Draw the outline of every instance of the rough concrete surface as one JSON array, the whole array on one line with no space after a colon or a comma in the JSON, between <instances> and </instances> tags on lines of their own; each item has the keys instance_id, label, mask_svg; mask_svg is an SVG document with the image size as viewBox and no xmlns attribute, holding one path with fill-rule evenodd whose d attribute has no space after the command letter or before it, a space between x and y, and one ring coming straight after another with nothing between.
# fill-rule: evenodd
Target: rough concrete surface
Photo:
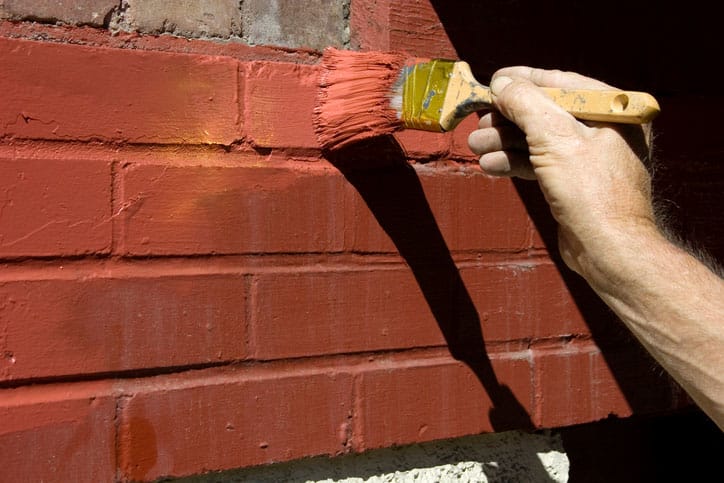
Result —
<instances>
[{"instance_id":1,"label":"rough concrete surface","mask_svg":"<svg viewBox=\"0 0 724 483\"><path fill-rule=\"evenodd\" d=\"M178 483L369 483L413 482L418 483L459 482L491 483L498 482L568 482L569 460L564 451L560 436L549 431L537 433L510 431L407 446L369 451L363 454L343 456L335 458L311 458L280 464L173 480Z\"/></svg>"},{"instance_id":2,"label":"rough concrete surface","mask_svg":"<svg viewBox=\"0 0 724 483\"><path fill-rule=\"evenodd\" d=\"M319 49L329 46L341 47L349 42L349 0L308 0L301 2L294 0L245 0L241 5L242 21L242 38L251 45L275 45L289 47L303 47Z\"/></svg>"},{"instance_id":3,"label":"rough concrete surface","mask_svg":"<svg viewBox=\"0 0 724 483\"><path fill-rule=\"evenodd\" d=\"M171 2L164 0L126 0L123 18L119 26L125 30L136 31L155 34L168 33L184 37L214 37L227 38L240 35L241 31L241 20L238 0L178 0Z\"/></svg>"}]
</instances>

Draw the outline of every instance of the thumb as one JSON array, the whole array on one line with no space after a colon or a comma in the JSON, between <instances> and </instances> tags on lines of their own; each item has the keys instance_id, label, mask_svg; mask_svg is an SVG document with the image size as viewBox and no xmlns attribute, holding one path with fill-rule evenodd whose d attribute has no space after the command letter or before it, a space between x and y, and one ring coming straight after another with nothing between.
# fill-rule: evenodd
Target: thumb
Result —
<instances>
[{"instance_id":1,"label":"thumb","mask_svg":"<svg viewBox=\"0 0 724 483\"><path fill-rule=\"evenodd\" d=\"M514 79L506 76L499 76L492 79L490 87L494 106L508 119L519 127L527 135L537 135L545 133L554 133L563 134L571 131L576 124L575 118L558 105L541 90L538 86L527 80L519 78Z\"/></svg>"}]
</instances>

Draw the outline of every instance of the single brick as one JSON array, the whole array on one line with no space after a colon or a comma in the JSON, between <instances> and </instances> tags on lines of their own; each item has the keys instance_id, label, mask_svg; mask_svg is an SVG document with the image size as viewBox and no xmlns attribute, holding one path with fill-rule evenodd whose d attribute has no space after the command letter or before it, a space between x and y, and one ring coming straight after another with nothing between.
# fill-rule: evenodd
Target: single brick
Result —
<instances>
[{"instance_id":1,"label":"single brick","mask_svg":"<svg viewBox=\"0 0 724 483\"><path fill-rule=\"evenodd\" d=\"M240 359L245 354L245 291L243 275L222 275L191 274L187 275L157 274L151 268L146 275L122 267L108 270L101 276L79 273L76 279L52 279L5 281L0 284L0 380L27 379L90 374L199 364Z\"/></svg>"},{"instance_id":2,"label":"single brick","mask_svg":"<svg viewBox=\"0 0 724 483\"><path fill-rule=\"evenodd\" d=\"M258 275L253 283L252 296L251 346L254 358L271 359L327 354L358 352L443 345L445 341L434 316L440 317L442 323L450 323L453 312L453 298L452 287L448 280L436 273L439 283L427 293L422 293L412 273L405 269L384 269L371 267L367 270L332 270L321 272L270 273Z\"/></svg>"},{"instance_id":3,"label":"single brick","mask_svg":"<svg viewBox=\"0 0 724 483\"><path fill-rule=\"evenodd\" d=\"M450 134L413 130L404 130L394 133L395 138L407 157L420 160L439 158L447 154L450 148Z\"/></svg>"},{"instance_id":4,"label":"single brick","mask_svg":"<svg viewBox=\"0 0 724 483\"><path fill-rule=\"evenodd\" d=\"M452 170L419 165L415 169L353 170L344 173L352 188L349 219L355 220L348 228L347 242L351 251L380 252L398 251L410 261L422 263L424 259L443 264L449 259L449 251L501 251L516 252L527 249L529 242L529 221L525 207L510 180L490 178L470 169ZM369 159L373 161L374 155L370 154Z\"/></svg>"},{"instance_id":5,"label":"single brick","mask_svg":"<svg viewBox=\"0 0 724 483\"><path fill-rule=\"evenodd\" d=\"M110 203L111 199L111 170L109 162L99 161L44 159L10 159L0 158L0 257L49 256L70 256L95 253L108 253L111 245Z\"/></svg>"},{"instance_id":6,"label":"single brick","mask_svg":"<svg viewBox=\"0 0 724 483\"><path fill-rule=\"evenodd\" d=\"M350 6L350 43L355 50L374 51L386 51L390 50L390 35L389 28L390 6L393 0L354 0Z\"/></svg>"},{"instance_id":7,"label":"single brick","mask_svg":"<svg viewBox=\"0 0 724 483\"><path fill-rule=\"evenodd\" d=\"M34 386L0 390L0 481L36 481L81 482L115 481L116 471L115 444L115 401L108 389L109 383L89 383Z\"/></svg>"},{"instance_id":8,"label":"single brick","mask_svg":"<svg viewBox=\"0 0 724 483\"><path fill-rule=\"evenodd\" d=\"M426 360L378 361L376 369L369 369L360 376L360 389L357 403L359 419L355 421L355 450L361 450L399 445L530 426L532 410L532 393L529 361L521 354L495 355L491 365L482 361L474 372L470 367L448 358ZM482 353L480 361L486 360Z\"/></svg>"},{"instance_id":9,"label":"single brick","mask_svg":"<svg viewBox=\"0 0 724 483\"><path fill-rule=\"evenodd\" d=\"M433 6L431 0L402 0L390 2L389 8L389 35L390 49L405 51L412 55L421 57L458 59L458 57L454 46L448 36L447 29L449 25L442 23L436 10L437 6ZM476 37L469 37L467 41L471 41Z\"/></svg>"},{"instance_id":10,"label":"single brick","mask_svg":"<svg viewBox=\"0 0 724 483\"><path fill-rule=\"evenodd\" d=\"M314 66L287 63L253 62L247 65L245 89L245 134L255 146L271 148L275 147L314 148L319 147L314 130L313 114L318 90L318 69Z\"/></svg>"},{"instance_id":11,"label":"single brick","mask_svg":"<svg viewBox=\"0 0 724 483\"><path fill-rule=\"evenodd\" d=\"M129 165L123 171L123 198L121 202L122 253L140 255L165 255L313 252L341 251L343 241L344 188L341 177L330 170L318 169L302 170L253 166L226 167L210 166L189 166Z\"/></svg>"},{"instance_id":12,"label":"single brick","mask_svg":"<svg viewBox=\"0 0 724 483\"><path fill-rule=\"evenodd\" d=\"M533 350L536 399L536 423L538 427L552 428L591 422L613 416L620 417L672 410L680 405L681 391L661 369L655 369L655 365L647 355L633 346L619 348L616 352L609 349L605 353L592 343L572 343L565 347L550 347Z\"/></svg>"},{"instance_id":13,"label":"single brick","mask_svg":"<svg viewBox=\"0 0 724 483\"><path fill-rule=\"evenodd\" d=\"M187 37L228 37L241 35L241 13L238 0L182 0L169 3L164 0L126 0L127 7L124 14L124 28L131 30L154 34L167 33Z\"/></svg>"},{"instance_id":14,"label":"single brick","mask_svg":"<svg viewBox=\"0 0 724 483\"><path fill-rule=\"evenodd\" d=\"M349 0L307 0L302 4L294 0L245 0L241 3L243 39L251 44L264 45L276 45L294 48L302 47L320 50L327 46L342 47L349 39L348 17L349 13Z\"/></svg>"},{"instance_id":15,"label":"single brick","mask_svg":"<svg viewBox=\"0 0 724 483\"><path fill-rule=\"evenodd\" d=\"M119 141L137 143L229 144L240 138L238 62L230 58L145 51L102 48L21 40L0 39L0 92L4 93L3 108L0 112L0 136L35 139Z\"/></svg>"},{"instance_id":16,"label":"single brick","mask_svg":"<svg viewBox=\"0 0 724 483\"><path fill-rule=\"evenodd\" d=\"M237 468L324 454L333 455L344 451L348 438L350 413L352 408L352 378L331 367L312 369L297 368L291 365L278 368L250 368L220 371L206 371L144 382L124 403L120 420L119 459L123 477L136 481L151 481L163 476L185 476L204 472Z\"/></svg>"},{"instance_id":17,"label":"single brick","mask_svg":"<svg viewBox=\"0 0 724 483\"><path fill-rule=\"evenodd\" d=\"M4 0L0 5L0 19L6 18L14 20L33 20L43 22L55 23L59 22L72 25L91 25L95 27L101 27L107 24L111 14L118 8L120 2L116 0L76 0L71 2L40 0Z\"/></svg>"},{"instance_id":18,"label":"single brick","mask_svg":"<svg viewBox=\"0 0 724 483\"><path fill-rule=\"evenodd\" d=\"M505 341L527 339L541 339L590 333L586 320L574 296L569 290L562 276L555 265L549 262L537 263L512 262L504 265L467 265L460 269L465 291L459 293L456 305L461 308L472 305L481 325L485 341Z\"/></svg>"}]
</instances>

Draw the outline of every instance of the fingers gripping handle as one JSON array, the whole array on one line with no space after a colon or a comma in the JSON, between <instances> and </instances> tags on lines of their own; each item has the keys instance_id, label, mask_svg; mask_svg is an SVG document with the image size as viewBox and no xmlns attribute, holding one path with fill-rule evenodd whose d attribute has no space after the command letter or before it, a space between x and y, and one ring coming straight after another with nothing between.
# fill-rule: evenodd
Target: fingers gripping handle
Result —
<instances>
[{"instance_id":1,"label":"fingers gripping handle","mask_svg":"<svg viewBox=\"0 0 724 483\"><path fill-rule=\"evenodd\" d=\"M649 122L660 113L659 103L649 93L633 91L565 89L557 88L542 88L556 103L577 118L583 120L635 124L641 124Z\"/></svg>"}]
</instances>

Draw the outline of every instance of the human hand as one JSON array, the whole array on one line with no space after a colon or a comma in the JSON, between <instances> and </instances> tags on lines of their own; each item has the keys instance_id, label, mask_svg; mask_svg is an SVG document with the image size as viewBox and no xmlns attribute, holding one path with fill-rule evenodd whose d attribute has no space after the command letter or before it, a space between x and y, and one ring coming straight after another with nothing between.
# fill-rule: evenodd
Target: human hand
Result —
<instances>
[{"instance_id":1,"label":"human hand","mask_svg":"<svg viewBox=\"0 0 724 483\"><path fill-rule=\"evenodd\" d=\"M470 134L468 142L472 151L480 155L480 166L486 173L497 176L516 176L528 179L537 179L554 217L559 224L559 247L565 262L579 273L585 270L584 263L594 261L608 245L625 239L625 235L637 230L655 230L649 174L643 162L648 157L648 126L580 122L548 98L538 86L593 89L612 89L607 84L573 73L521 67L504 68L495 73L491 82L494 110L480 118L479 129Z\"/></svg>"}]
</instances>

